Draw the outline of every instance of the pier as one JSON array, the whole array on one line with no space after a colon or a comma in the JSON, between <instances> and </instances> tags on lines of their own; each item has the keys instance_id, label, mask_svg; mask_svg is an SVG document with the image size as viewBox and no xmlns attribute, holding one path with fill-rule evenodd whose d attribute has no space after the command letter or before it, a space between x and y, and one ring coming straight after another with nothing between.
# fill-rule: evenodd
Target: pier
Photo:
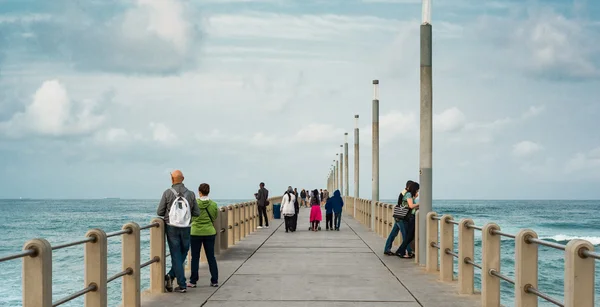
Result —
<instances>
[{"instance_id":1,"label":"pier","mask_svg":"<svg viewBox=\"0 0 600 307\"><path fill-rule=\"evenodd\" d=\"M515 306L538 306L538 301L544 300L558 306L579 307L593 307L595 300L595 263L600 257L591 243L584 240L572 240L566 245L539 240L534 230L525 229L516 234L505 233L494 223L475 225L471 219L454 220L452 216L431 212L427 214L426 237L416 237L416 259L403 259L383 255L383 245L391 227L393 205L346 196L341 231L308 231L308 209L301 207L297 232L285 233L280 219L273 219L273 206L269 206L270 229L257 229L258 212L255 201L221 207L215 226L217 230L216 251L221 281L220 288L209 287L207 267L201 264L199 287L184 293L165 293L164 280L166 265L171 266L165 245L164 224L158 217L145 226L127 222L121 229L108 233L100 229L92 229L78 241L52 246L45 239L34 239L25 243L22 252L1 257L0 262L20 259L23 264L22 285L23 307L56 307L84 295L84 307L107 307L107 285L122 278L122 307L195 306L322 306L503 306L500 297L500 282L514 284ZM52 298L52 252L59 249L84 247L84 272L72 272L86 275L81 290L62 298ZM539 245L564 250L565 254L564 302L549 296L537 288L538 274L538 249ZM512 238L515 243L515 279L503 275L500 265L500 237ZM120 238L122 242L122 272L107 277L107 241ZM140 236L148 230L150 239L150 255L140 255ZM482 231L482 258L474 258L474 231ZM150 269L150 287L142 290L140 271ZM481 291L475 291L474 274L481 276ZM426 255L426 266L418 265L419 255ZM455 230L459 233L458 250L454 250ZM272 204L280 203L281 197L269 199ZM417 248L424 240L427 250ZM455 257L458 271L455 275Z\"/></svg>"}]
</instances>

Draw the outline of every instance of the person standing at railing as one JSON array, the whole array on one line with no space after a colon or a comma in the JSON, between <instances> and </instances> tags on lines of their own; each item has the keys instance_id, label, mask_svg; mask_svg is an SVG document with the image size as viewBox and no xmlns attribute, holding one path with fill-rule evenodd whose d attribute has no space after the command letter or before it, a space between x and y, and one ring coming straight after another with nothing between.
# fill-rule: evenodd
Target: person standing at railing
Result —
<instances>
[{"instance_id":1,"label":"person standing at railing","mask_svg":"<svg viewBox=\"0 0 600 307\"><path fill-rule=\"evenodd\" d=\"M400 232L403 239L407 237L406 229L403 218L394 217L395 222L388 236L384 249L384 254L390 256L397 255L391 251L392 245L398 234ZM408 189L413 182L412 180L408 180L406 183L405 189L399 194L397 206L404 206L404 197ZM409 244L406 251L410 254L412 254L412 250Z\"/></svg>"},{"instance_id":2,"label":"person standing at railing","mask_svg":"<svg viewBox=\"0 0 600 307\"><path fill-rule=\"evenodd\" d=\"M190 239L191 217L199 216L200 212L196 202L196 198L194 193L186 188L183 183L184 177L180 170L175 170L171 174L172 187L164 191L157 210L157 215L164 218L166 224L165 229L168 244L171 255L171 269L165 277L165 287L168 292L176 291L177 292L185 293L187 288L184 268L183 264L189 250L190 244ZM173 280L177 278L178 287L173 289ZM185 214L177 216L177 220L171 220L182 211ZM173 208L174 204L177 207Z\"/></svg>"},{"instance_id":3,"label":"person standing at railing","mask_svg":"<svg viewBox=\"0 0 600 307\"><path fill-rule=\"evenodd\" d=\"M403 203L406 202L404 205L408 206L409 210L403 222L406 228L407 236L403 240L402 245L397 249L396 255L402 258L414 258L414 253L406 253L408 248L410 244L414 239L415 233L415 215L419 205L415 202L418 197L420 185L414 181L409 187L403 198Z\"/></svg>"},{"instance_id":4,"label":"person standing at railing","mask_svg":"<svg viewBox=\"0 0 600 307\"><path fill-rule=\"evenodd\" d=\"M268 205L268 191L265 187L265 185L262 181L259 186L259 189L256 195L257 201L257 206L259 218L259 226L256 228L262 229L263 227L263 217L265 221L265 227L269 229L269 222L267 213L266 208Z\"/></svg>"},{"instance_id":5,"label":"person standing at railing","mask_svg":"<svg viewBox=\"0 0 600 307\"><path fill-rule=\"evenodd\" d=\"M293 220L295 213L296 215L294 204L296 200L293 190L290 185L287 190L284 194L282 198L282 203L281 207L282 215L284 216L286 233L290 232L288 231L294 232L293 224Z\"/></svg>"},{"instance_id":6,"label":"person standing at railing","mask_svg":"<svg viewBox=\"0 0 600 307\"><path fill-rule=\"evenodd\" d=\"M199 199L196 201L200 211L200 216L192 218L191 239L191 271L190 282L187 286L192 288L196 288L196 284L199 278L199 265L201 248L204 247L206 258L211 276L210 283L210 287L218 287L218 268L215 256L215 241L217 232L214 226L214 222L218 217L218 204L209 198L210 186L203 182L199 187Z\"/></svg>"}]
</instances>

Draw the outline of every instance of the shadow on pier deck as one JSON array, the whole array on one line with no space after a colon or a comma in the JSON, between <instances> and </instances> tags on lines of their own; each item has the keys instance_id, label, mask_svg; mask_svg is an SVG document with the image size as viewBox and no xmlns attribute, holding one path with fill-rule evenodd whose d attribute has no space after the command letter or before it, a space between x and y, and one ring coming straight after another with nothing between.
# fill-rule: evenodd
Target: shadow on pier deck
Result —
<instances>
[{"instance_id":1,"label":"shadow on pier deck","mask_svg":"<svg viewBox=\"0 0 600 307\"><path fill-rule=\"evenodd\" d=\"M179 306L183 307L192 306L237 306L254 307L287 306L292 307L309 306L313 307L336 306L378 307L389 306L480 306L479 296L459 296L454 284L439 282L435 275L427 274L412 261L382 255L384 240L370 232L351 217L344 217L340 232L321 231L317 233L308 231L308 219L309 209L301 208L297 233L286 233L282 224L283 220L273 220L270 229L262 229L250 235L218 257L220 288L210 288L207 265L201 266L198 288L190 289L186 294L172 293L155 295L145 294L141 306L148 307Z\"/></svg>"}]
</instances>

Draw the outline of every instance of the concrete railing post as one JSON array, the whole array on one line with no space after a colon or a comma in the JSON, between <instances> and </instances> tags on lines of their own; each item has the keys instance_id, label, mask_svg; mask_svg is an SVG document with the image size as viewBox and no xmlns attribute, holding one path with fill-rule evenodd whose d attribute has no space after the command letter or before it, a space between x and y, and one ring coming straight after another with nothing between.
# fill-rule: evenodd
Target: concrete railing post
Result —
<instances>
[{"instance_id":1,"label":"concrete railing post","mask_svg":"<svg viewBox=\"0 0 600 307\"><path fill-rule=\"evenodd\" d=\"M570 241L567 245L565 251L565 258L564 262L565 268L564 285L565 307L593 307L595 298L594 290L595 286L595 259L583 256L581 252L586 249L590 251L594 251L594 247L590 242L580 239L576 239Z\"/></svg>"},{"instance_id":2,"label":"concrete railing post","mask_svg":"<svg viewBox=\"0 0 600 307\"><path fill-rule=\"evenodd\" d=\"M428 212L426 220L427 225L426 251L426 272L436 272L438 268L438 249L430 244L434 243L438 243L438 237L439 225L438 220L432 219L437 215L436 212Z\"/></svg>"},{"instance_id":3,"label":"concrete railing post","mask_svg":"<svg viewBox=\"0 0 600 307\"><path fill-rule=\"evenodd\" d=\"M163 218L156 218L152 219L151 223L158 223L160 227L154 227L150 229L150 259L157 257L161 260L150 265L150 290L153 294L165 292L165 285L164 280L166 273L166 259L165 224Z\"/></svg>"},{"instance_id":4,"label":"concrete railing post","mask_svg":"<svg viewBox=\"0 0 600 307\"><path fill-rule=\"evenodd\" d=\"M250 209L251 213L251 225L252 233L256 232L257 228L257 203L255 200L252 204Z\"/></svg>"},{"instance_id":5,"label":"concrete railing post","mask_svg":"<svg viewBox=\"0 0 600 307\"><path fill-rule=\"evenodd\" d=\"M500 235L493 234L492 230L500 231L500 227L494 223L487 223L482 230L482 259L481 282L481 293L482 307L500 307L500 285L501 279L490 274L490 270L494 270L500 273L500 247L501 239Z\"/></svg>"},{"instance_id":6,"label":"concrete railing post","mask_svg":"<svg viewBox=\"0 0 600 307\"><path fill-rule=\"evenodd\" d=\"M84 248L84 287L88 287L92 284L96 285L96 291L85 293L84 302L85 307L107 307L107 240L106 233L100 229L91 229L86 233L86 237L92 237L96 239L94 241L85 243Z\"/></svg>"},{"instance_id":7,"label":"concrete railing post","mask_svg":"<svg viewBox=\"0 0 600 307\"><path fill-rule=\"evenodd\" d=\"M387 205L386 208L386 234L389 234L391 231L393 227L395 220L393 216L393 206L389 205Z\"/></svg>"},{"instance_id":8,"label":"concrete railing post","mask_svg":"<svg viewBox=\"0 0 600 307\"><path fill-rule=\"evenodd\" d=\"M222 226L223 217L218 210L217 213L217 218L215 219L213 224L216 232L214 248L214 251L215 255L219 255L221 252L221 243L220 245L222 235L223 235L220 230Z\"/></svg>"},{"instance_id":9,"label":"concrete railing post","mask_svg":"<svg viewBox=\"0 0 600 307\"><path fill-rule=\"evenodd\" d=\"M34 249L36 253L34 255L23 257L22 268L22 299L23 307L52 307L52 251L50 243L44 239L34 239L24 243L23 251Z\"/></svg>"},{"instance_id":10,"label":"concrete railing post","mask_svg":"<svg viewBox=\"0 0 600 307\"><path fill-rule=\"evenodd\" d=\"M234 209L232 205L230 205L226 207L228 217L227 230L227 236L228 248L234 245L235 245L235 228L234 223L235 225L234 218Z\"/></svg>"},{"instance_id":11,"label":"concrete railing post","mask_svg":"<svg viewBox=\"0 0 600 307\"><path fill-rule=\"evenodd\" d=\"M378 201L375 205L375 209L374 222L373 228L374 232L378 235L380 234L380 225L379 221L380 219L379 208L381 204Z\"/></svg>"},{"instance_id":12,"label":"concrete railing post","mask_svg":"<svg viewBox=\"0 0 600 307\"><path fill-rule=\"evenodd\" d=\"M123 276L122 279L122 291L123 307L141 307L140 276L140 226L136 223L131 222L126 224L122 228L123 230L130 229L130 234L126 233L122 235L122 270L132 269L132 274Z\"/></svg>"},{"instance_id":13,"label":"concrete railing post","mask_svg":"<svg viewBox=\"0 0 600 307\"><path fill-rule=\"evenodd\" d=\"M237 244L240 240L240 232L241 228L240 221L240 211L239 206L240 205L236 204L234 206L233 204L234 210L234 219L233 223L234 227L234 244Z\"/></svg>"},{"instance_id":14,"label":"concrete railing post","mask_svg":"<svg viewBox=\"0 0 600 307\"><path fill-rule=\"evenodd\" d=\"M413 251L415 255L414 260L414 261L417 265L419 262L419 251L420 253L419 246L419 230L418 232L419 226L419 222L420 224L419 217L419 210L417 210L415 214L415 232L414 243L414 247Z\"/></svg>"},{"instance_id":15,"label":"concrete railing post","mask_svg":"<svg viewBox=\"0 0 600 307\"><path fill-rule=\"evenodd\" d=\"M225 250L228 249L228 237L229 233L228 224L229 226L228 219L228 211L226 207L223 207L219 208L221 219L220 229L216 230L221 232L220 242L218 244L222 245L221 246L221 250Z\"/></svg>"},{"instance_id":16,"label":"concrete railing post","mask_svg":"<svg viewBox=\"0 0 600 307\"><path fill-rule=\"evenodd\" d=\"M247 203L243 203L240 205L241 219L240 217L241 229L241 239L245 238L247 235L247 208L248 204Z\"/></svg>"},{"instance_id":17,"label":"concrete railing post","mask_svg":"<svg viewBox=\"0 0 600 307\"><path fill-rule=\"evenodd\" d=\"M247 237L251 232L251 213L250 209L251 207L251 203L246 203L245 208L245 233Z\"/></svg>"},{"instance_id":18,"label":"concrete railing post","mask_svg":"<svg viewBox=\"0 0 600 307\"><path fill-rule=\"evenodd\" d=\"M474 225L473 219L462 219L459 225L459 240L458 245L459 253L458 269L459 291L460 294L474 294L474 267L464 261L468 260L474 261L474 229L466 226L470 225Z\"/></svg>"},{"instance_id":19,"label":"concrete railing post","mask_svg":"<svg viewBox=\"0 0 600 307\"><path fill-rule=\"evenodd\" d=\"M538 238L538 235L533 231L528 229L524 229L517 234L515 240L515 283L514 287L515 295L515 307L538 307L538 297L525 291L529 287L538 288L538 246L527 242L527 238Z\"/></svg>"},{"instance_id":20,"label":"concrete railing post","mask_svg":"<svg viewBox=\"0 0 600 307\"><path fill-rule=\"evenodd\" d=\"M450 215L443 215L440 221L440 262L440 280L446 282L453 282L453 272L454 257L450 254L447 253L447 251L453 252L454 242L454 225L449 222L454 218Z\"/></svg>"}]
</instances>

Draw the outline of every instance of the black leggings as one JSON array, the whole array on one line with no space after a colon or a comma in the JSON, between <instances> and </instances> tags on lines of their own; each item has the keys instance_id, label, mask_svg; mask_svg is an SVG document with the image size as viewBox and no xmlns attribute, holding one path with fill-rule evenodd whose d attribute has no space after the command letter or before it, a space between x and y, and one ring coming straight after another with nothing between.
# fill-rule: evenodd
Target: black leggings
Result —
<instances>
[{"instance_id":1,"label":"black leggings","mask_svg":"<svg viewBox=\"0 0 600 307\"><path fill-rule=\"evenodd\" d=\"M258 206L259 222L259 226L263 227L263 215L267 227L269 226L269 222L266 209L266 206Z\"/></svg>"},{"instance_id":2,"label":"black leggings","mask_svg":"<svg viewBox=\"0 0 600 307\"><path fill-rule=\"evenodd\" d=\"M320 222L318 221L313 221L312 223L311 221L311 226L313 230L318 229L319 225Z\"/></svg>"},{"instance_id":3,"label":"black leggings","mask_svg":"<svg viewBox=\"0 0 600 307\"><path fill-rule=\"evenodd\" d=\"M285 224L285 226L286 232L290 231L294 231L293 222L294 224L294 216L286 216L288 215L284 216Z\"/></svg>"}]
</instances>

